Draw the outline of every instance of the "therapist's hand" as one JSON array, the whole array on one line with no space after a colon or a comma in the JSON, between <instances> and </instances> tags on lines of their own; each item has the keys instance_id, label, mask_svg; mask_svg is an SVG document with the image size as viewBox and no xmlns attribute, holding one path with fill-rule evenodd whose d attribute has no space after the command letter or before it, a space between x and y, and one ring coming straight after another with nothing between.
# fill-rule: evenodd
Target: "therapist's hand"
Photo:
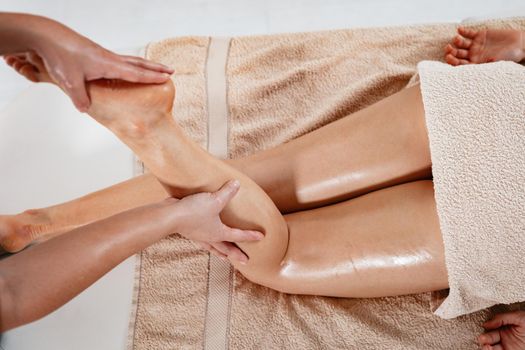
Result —
<instances>
[{"instance_id":1,"label":"therapist's hand","mask_svg":"<svg viewBox=\"0 0 525 350\"><path fill-rule=\"evenodd\" d=\"M238 181L229 181L221 187L218 191L211 193L205 192L192 195L183 198L177 202L177 210L178 216L177 227L178 233L187 238L196 242L205 249L220 257L226 257L244 263L248 261L248 257L232 242L240 242L257 241L264 237L261 232L249 230L242 230L229 227L223 224L219 216L221 212L238 191L240 186Z\"/></svg>"},{"instance_id":2,"label":"therapist's hand","mask_svg":"<svg viewBox=\"0 0 525 350\"><path fill-rule=\"evenodd\" d=\"M478 341L483 350L525 350L525 311L513 311L515 312L510 312L498 314L492 319L484 323L483 326L487 332L479 336Z\"/></svg>"},{"instance_id":3,"label":"therapist's hand","mask_svg":"<svg viewBox=\"0 0 525 350\"><path fill-rule=\"evenodd\" d=\"M12 14L18 17L19 26L26 26L26 30L20 33L20 40L24 42L24 47L41 58L52 79L68 94L77 108L81 111L85 111L89 108L90 102L85 82L99 79L117 79L140 83L164 83L173 71L166 66L136 57L119 55L108 50L61 24L48 18L19 14ZM5 59L15 68L18 60L22 60L23 52L17 52L12 54L6 54Z\"/></svg>"}]
</instances>

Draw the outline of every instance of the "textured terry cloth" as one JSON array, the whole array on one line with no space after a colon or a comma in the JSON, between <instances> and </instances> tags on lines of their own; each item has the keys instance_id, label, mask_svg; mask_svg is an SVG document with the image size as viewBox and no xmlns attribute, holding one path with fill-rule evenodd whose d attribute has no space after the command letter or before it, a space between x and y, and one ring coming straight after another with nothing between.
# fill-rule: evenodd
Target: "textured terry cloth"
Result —
<instances>
[{"instance_id":1,"label":"textured terry cloth","mask_svg":"<svg viewBox=\"0 0 525 350\"><path fill-rule=\"evenodd\" d=\"M402 89L416 72L417 63L426 59L441 60L443 48L455 34L455 24L437 24L420 26L339 30L335 31L232 38L227 67L229 118L229 157L236 158L285 142L358 110ZM375 299L345 299L322 297L285 295L254 284L235 272L229 321L229 349L243 349L478 349L475 339L482 330L480 324L494 313L510 308L499 306L449 320L439 318L430 312L431 293ZM132 349L202 349L206 309L208 254L198 250L190 241L171 236L141 253L140 279L136 316L132 321ZM168 65L175 70L173 79L178 91L173 114L188 136L205 148L207 140L206 74L205 69L209 37L186 37L165 40L149 44L146 57ZM525 29L525 19L487 22L487 25Z\"/></svg>"},{"instance_id":2,"label":"textured terry cloth","mask_svg":"<svg viewBox=\"0 0 525 350\"><path fill-rule=\"evenodd\" d=\"M448 296L436 311L439 316L449 318L479 310L500 303L511 303L525 301L525 73L524 66L510 62L504 62L456 67L437 62L423 62L418 65L430 144L436 203L444 244L450 291Z\"/></svg>"}]
</instances>

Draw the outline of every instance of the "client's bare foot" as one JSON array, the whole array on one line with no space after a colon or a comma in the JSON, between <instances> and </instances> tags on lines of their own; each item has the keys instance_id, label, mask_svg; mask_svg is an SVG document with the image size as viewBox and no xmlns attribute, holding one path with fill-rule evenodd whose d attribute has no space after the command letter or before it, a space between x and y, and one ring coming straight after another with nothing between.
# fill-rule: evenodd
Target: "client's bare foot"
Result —
<instances>
[{"instance_id":1,"label":"client's bare foot","mask_svg":"<svg viewBox=\"0 0 525 350\"><path fill-rule=\"evenodd\" d=\"M152 85L138 84L112 80L100 80L89 83L88 89L91 100L91 105L87 113L99 122L113 131L119 136L123 134L136 137L145 135L149 129L161 120L167 118L171 118L171 112L175 95L175 89L173 84L170 79L165 83Z\"/></svg>"},{"instance_id":2,"label":"client's bare foot","mask_svg":"<svg viewBox=\"0 0 525 350\"><path fill-rule=\"evenodd\" d=\"M11 253L17 252L23 249L30 244L34 242L42 239L49 234L54 233L52 225L48 217L44 213L37 210L29 210L16 215L0 215L0 248L4 251Z\"/></svg>"},{"instance_id":3,"label":"client's bare foot","mask_svg":"<svg viewBox=\"0 0 525 350\"><path fill-rule=\"evenodd\" d=\"M525 59L525 34L523 31L510 29L484 29L478 30L460 27L458 29L458 35L454 38L452 43L448 44L445 48L445 58L446 62L454 66L468 64L486 63L505 60L508 61L520 62Z\"/></svg>"},{"instance_id":4,"label":"client's bare foot","mask_svg":"<svg viewBox=\"0 0 525 350\"><path fill-rule=\"evenodd\" d=\"M170 117L175 94L175 90L171 81L161 84L140 84L114 80L99 80L87 83L91 102L88 114L105 126L117 133L133 134L138 137L162 118ZM17 55L9 55L5 57L6 63L29 80L35 82L45 82L57 85L49 75L43 62L39 56L33 53L26 53Z\"/></svg>"}]
</instances>

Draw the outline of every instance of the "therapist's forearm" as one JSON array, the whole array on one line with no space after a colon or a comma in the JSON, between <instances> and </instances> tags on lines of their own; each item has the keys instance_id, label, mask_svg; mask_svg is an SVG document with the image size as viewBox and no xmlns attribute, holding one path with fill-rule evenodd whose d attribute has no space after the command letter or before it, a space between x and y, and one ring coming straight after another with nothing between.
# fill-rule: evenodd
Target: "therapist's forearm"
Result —
<instances>
[{"instance_id":1,"label":"therapist's forearm","mask_svg":"<svg viewBox=\"0 0 525 350\"><path fill-rule=\"evenodd\" d=\"M0 12L0 55L19 53L32 50L37 51L52 36L68 30L65 26L55 21L45 17L27 14Z\"/></svg>"},{"instance_id":2,"label":"therapist's forearm","mask_svg":"<svg viewBox=\"0 0 525 350\"><path fill-rule=\"evenodd\" d=\"M178 218L174 206L176 199L168 199L161 202L127 211L100 221L78 228L61 236L33 247L0 261L0 332L28 323L44 316L67 302L128 257L174 232Z\"/></svg>"}]
</instances>

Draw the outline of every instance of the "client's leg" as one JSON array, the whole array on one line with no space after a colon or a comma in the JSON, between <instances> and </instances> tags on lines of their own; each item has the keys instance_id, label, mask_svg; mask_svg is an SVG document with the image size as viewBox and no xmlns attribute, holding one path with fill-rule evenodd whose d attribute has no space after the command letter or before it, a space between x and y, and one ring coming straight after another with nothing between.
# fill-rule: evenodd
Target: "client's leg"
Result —
<instances>
[{"instance_id":1,"label":"client's leg","mask_svg":"<svg viewBox=\"0 0 525 350\"><path fill-rule=\"evenodd\" d=\"M17 252L33 242L42 239L46 239L86 224L111 216L129 209L157 202L167 197L167 193L154 176L149 174L130 179L124 182L65 203L45 208L28 210L16 215L0 215L0 247L9 252Z\"/></svg>"},{"instance_id":2,"label":"client's leg","mask_svg":"<svg viewBox=\"0 0 525 350\"><path fill-rule=\"evenodd\" d=\"M345 296L373 296L408 293L439 288L446 285L441 243L430 185L409 184L380 191L335 206L289 215L286 224L271 201L249 178L210 156L185 137L169 114L174 93L170 84L159 86L139 86L100 82L89 86L93 103L90 114L113 131L139 155L166 186L171 195L181 196L218 187L229 178L238 178L242 184L242 190L229 207L223 219L231 225L259 228L266 233L266 238L257 244L241 246L252 257L247 267L237 266L245 275L256 282L287 292ZM405 281L407 271L413 275L413 283L407 285ZM400 99L398 105L409 105L407 101ZM385 104L376 113L394 105ZM318 235L321 229L329 232L325 235ZM381 119L374 124L381 130ZM384 289L377 293L377 282ZM405 191L413 186L419 186L413 191ZM412 89L405 93L417 96ZM291 231L289 243L287 223ZM399 220L401 214L407 220ZM349 229L355 234L347 234Z\"/></svg>"},{"instance_id":3,"label":"client's leg","mask_svg":"<svg viewBox=\"0 0 525 350\"><path fill-rule=\"evenodd\" d=\"M347 199L375 190L402 183L431 177L431 164L428 138L425 123L423 105L419 85L401 91L384 99L377 103L289 142L244 158L231 160L229 163L249 176L265 190L282 212L290 212L317 207Z\"/></svg>"},{"instance_id":4,"label":"client's leg","mask_svg":"<svg viewBox=\"0 0 525 350\"><path fill-rule=\"evenodd\" d=\"M93 104L88 113L109 128L139 155L148 167L166 187L170 194L179 197L197 192L214 190L232 177L241 181L241 190L226 209L222 218L226 224L242 228L262 230L267 236L261 242L240 245L251 258L247 267L237 266L242 273L256 282L267 285L275 283L277 276L286 276L289 270L291 276L300 276L316 264L301 271L301 267L307 260L296 259L292 252L296 245L300 256L308 249L307 238L289 240L287 225L269 197L247 176L219 160L215 159L186 137L170 115L174 87L170 84L155 86L142 86L104 81L89 85ZM401 120L408 115L415 114L405 123L412 124L419 121L419 127L406 127L400 152L411 153L404 164L395 163L388 169L393 173L406 168L406 164L417 164L423 172L430 163L426 136L422 119L422 111L414 114L412 101L421 101L417 88L412 88L371 107L372 111L368 116L385 115L384 109L395 108L406 112L392 115ZM340 266L340 262L349 264L348 256L338 251L344 238L340 233L327 239L327 245L335 249L335 260L317 270L325 273L328 266ZM400 253L403 260L405 252L405 245L393 244L399 240L398 234L404 243L403 234L413 225L412 232L421 232L422 227L408 220L399 232L391 232L391 254ZM429 264L435 267L435 252L413 256L418 262L414 268L415 273ZM395 139L394 135L384 132L383 118L372 119L361 117L358 124L368 122L382 132L381 136L390 141ZM377 268L379 275L386 271L397 281L407 269L407 263L401 263L394 270ZM318 279L318 288L338 279L343 271ZM320 288L315 294L327 294L329 289L336 292L342 290L336 282L323 293ZM387 152L388 147L379 147L369 154L373 157L380 152ZM431 242L441 242L438 229ZM403 211L395 211L390 217L406 212L411 208L403 208ZM418 207L419 196L411 202L414 209ZM403 199L400 195L389 197L390 201ZM331 136L336 137L338 133L328 132L325 141ZM369 211L385 200L368 206ZM391 219L388 226L396 229L395 222ZM427 151L419 152L416 147L427 147ZM307 161L314 162L323 158L320 154L318 159L312 158ZM373 250L362 255L374 257ZM428 288L428 283L421 283L421 288ZM397 293L394 287L386 293ZM395 147L394 142L386 142L391 147ZM428 273L421 273L421 278L426 277ZM375 222L377 218L372 217L369 222ZM323 260L319 260L318 265L323 266ZM316 280L309 277L304 281ZM429 199L433 206L433 196ZM423 219L430 215L426 212ZM336 227L345 227L345 223ZM370 261L364 258L364 264ZM377 167L382 166L378 160ZM321 252L328 250L316 249ZM348 225L354 224L351 220Z\"/></svg>"},{"instance_id":5,"label":"client's leg","mask_svg":"<svg viewBox=\"0 0 525 350\"><path fill-rule=\"evenodd\" d=\"M352 197L376 189L407 181L428 177L430 173L430 159L420 92L418 87L402 91L374 105L304 136L272 149L241 159L232 160L228 163L246 174L265 190L280 210L284 212L298 210L330 203ZM90 213L93 220L97 217L97 208L102 207L114 213L127 209L120 209L119 203L139 205L148 203L148 196L157 193L163 195L156 180L150 177L142 182L134 180L88 197L89 201L73 201L52 210L31 211L31 215L24 214L20 219L29 232L41 234L50 229L55 230L62 226L74 226L85 223L83 216L76 217L67 214L78 212ZM0 223L0 236L16 225L4 225ZM42 81L50 81L43 71L39 77ZM29 243L27 234L22 234L22 242ZM126 198L121 202L113 200L113 196ZM45 226L40 222L42 218L46 219ZM141 99L151 102L147 96ZM16 244L20 249L24 245ZM104 209L99 213L104 215ZM60 212L66 213L61 217Z\"/></svg>"},{"instance_id":6,"label":"client's leg","mask_svg":"<svg viewBox=\"0 0 525 350\"><path fill-rule=\"evenodd\" d=\"M257 282L262 283L278 269L286 251L288 240L288 230L284 219L270 197L247 176L207 153L199 146L187 138L171 116L171 110L174 97L174 89L171 83L145 86L111 81L98 81L88 85L92 104L88 113L98 121L111 130L137 154L173 197L181 197L198 192L213 191L219 188L227 181L234 178L240 181L241 187L238 193L227 206L220 216L226 224L243 229L255 229L265 233L265 239L255 243L244 243L239 245L250 258L247 266L237 266L241 272L245 271Z\"/></svg>"},{"instance_id":7,"label":"client's leg","mask_svg":"<svg viewBox=\"0 0 525 350\"><path fill-rule=\"evenodd\" d=\"M430 158L422 104L419 88L415 87L401 91L372 106L282 145L241 159L228 160L229 164L250 177L268 194L281 212L290 212L343 200L372 190L430 176ZM25 212L15 217L0 217L0 245L10 251L19 250L39 236L84 224L128 209L162 199L166 194L152 175L145 175L63 205Z\"/></svg>"},{"instance_id":8,"label":"client's leg","mask_svg":"<svg viewBox=\"0 0 525 350\"><path fill-rule=\"evenodd\" d=\"M434 199L432 181L417 181L376 191L348 201L326 207L286 215L290 238L288 250L279 275L267 286L287 293L321 295L343 297L375 297L408 294L443 289L448 285L444 259L444 251Z\"/></svg>"},{"instance_id":9,"label":"client's leg","mask_svg":"<svg viewBox=\"0 0 525 350\"><path fill-rule=\"evenodd\" d=\"M428 140L424 119L424 111L419 87L413 87L399 92L371 106L287 143L245 158L226 162L247 175L263 188L282 212L288 212L321 206L357 196L378 189L405 182L428 178L431 176ZM155 89L149 89L149 95L140 97L137 101L131 101L130 108L137 108L139 103L151 104L168 102L159 100L167 95L151 96ZM32 61L32 65L39 67L40 71L31 73L28 77L34 80L52 82L41 62ZM152 111L146 106L139 114L150 115ZM141 120L136 120L139 129L141 124Z\"/></svg>"}]
</instances>

